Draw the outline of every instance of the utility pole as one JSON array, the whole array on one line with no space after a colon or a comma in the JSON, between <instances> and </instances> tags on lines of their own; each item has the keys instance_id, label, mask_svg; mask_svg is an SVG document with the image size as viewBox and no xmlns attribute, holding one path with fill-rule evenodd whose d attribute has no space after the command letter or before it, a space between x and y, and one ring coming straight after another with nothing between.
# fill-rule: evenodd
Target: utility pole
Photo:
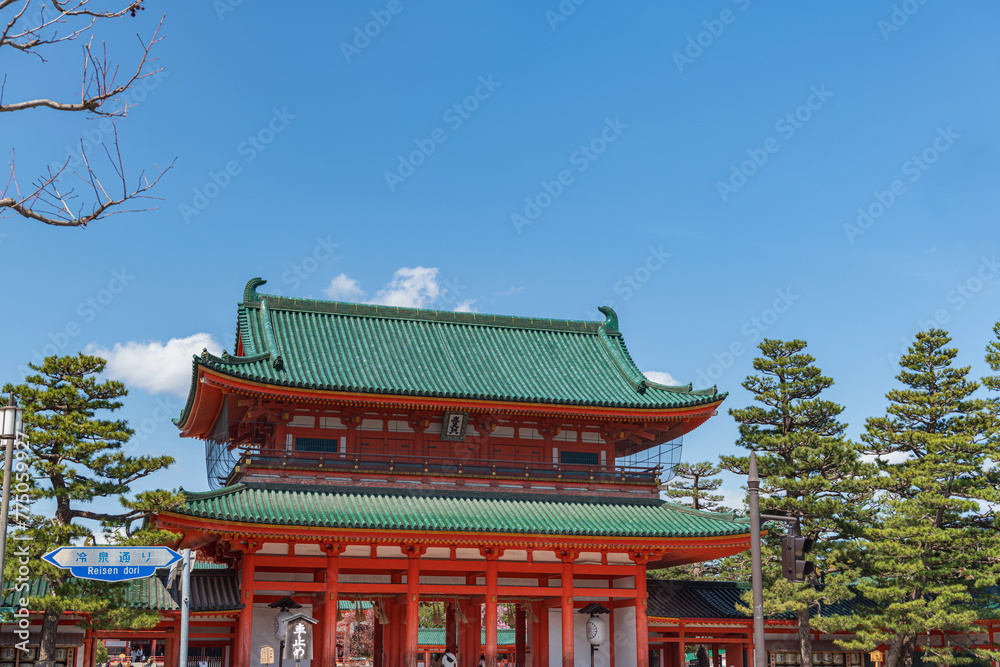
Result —
<instances>
[{"instance_id":1,"label":"utility pole","mask_svg":"<svg viewBox=\"0 0 1000 667\"><path fill-rule=\"evenodd\" d=\"M764 639L763 614L763 591L761 537L761 519L759 509L759 492L760 480L758 474L755 452L751 451L749 461L748 485L749 495L748 501L751 527L752 587L753 607L754 667L766 667Z\"/></svg>"},{"instance_id":2,"label":"utility pole","mask_svg":"<svg viewBox=\"0 0 1000 667\"><path fill-rule=\"evenodd\" d=\"M748 501L751 529L752 586L753 606L754 667L767 667L764 640L763 611L763 579L762 572L761 521L780 521L792 524L791 535L783 540L783 545L788 538L793 540L793 558L799 563L793 566L793 571L806 575L812 571L812 564L804 561L804 555L812 546L812 540L800 537L799 518L767 514L761 515L759 509L759 495L760 479L758 473L755 452L751 451L749 459L748 482L749 497ZM802 579L789 579L797 582Z\"/></svg>"},{"instance_id":3,"label":"utility pole","mask_svg":"<svg viewBox=\"0 0 1000 667\"><path fill-rule=\"evenodd\" d=\"M178 667L187 667L188 657L189 624L190 618L190 587L191 553L190 549L183 549L181 589L181 617L180 640Z\"/></svg>"}]
</instances>

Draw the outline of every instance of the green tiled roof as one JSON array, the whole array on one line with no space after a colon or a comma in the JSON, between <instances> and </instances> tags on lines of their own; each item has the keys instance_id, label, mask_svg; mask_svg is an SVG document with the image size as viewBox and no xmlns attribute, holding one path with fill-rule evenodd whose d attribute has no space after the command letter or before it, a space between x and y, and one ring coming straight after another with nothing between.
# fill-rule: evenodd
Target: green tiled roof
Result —
<instances>
[{"instance_id":1,"label":"green tiled roof","mask_svg":"<svg viewBox=\"0 0 1000 667\"><path fill-rule=\"evenodd\" d=\"M691 390L691 386L664 386L646 379L633 362L618 329L617 315L610 308L601 307L607 318L604 322L541 319L309 300L258 294L255 289L266 281L254 279L248 283L238 310L238 338L242 341L244 355L216 357L207 353L195 358L195 370L200 365L234 377L280 386L368 393L627 408L666 409L710 404L725 397L714 389Z\"/></svg>"},{"instance_id":2,"label":"green tiled roof","mask_svg":"<svg viewBox=\"0 0 1000 667\"><path fill-rule=\"evenodd\" d=\"M726 619L751 619L751 610L741 597L750 589L750 584L739 582L718 582L655 580L647 580L648 601L648 612L649 616L673 618ZM818 612L825 616L849 616L858 608L873 607L874 603L864 598L856 597L851 599L823 605L821 610L815 606L809 610L814 617ZM790 620L797 617L793 612L768 616L768 618L779 620Z\"/></svg>"},{"instance_id":3,"label":"green tiled roof","mask_svg":"<svg viewBox=\"0 0 1000 667\"><path fill-rule=\"evenodd\" d=\"M187 493L183 514L217 520L266 524L376 530L427 530L484 533L657 537L697 537L748 534L750 525L729 515L696 511L660 501L553 500L538 496L524 497L460 494L395 491L271 485L239 484L211 492Z\"/></svg>"},{"instance_id":4,"label":"green tiled roof","mask_svg":"<svg viewBox=\"0 0 1000 667\"><path fill-rule=\"evenodd\" d=\"M418 646L445 646L445 628L422 628L418 628ZM499 647L513 647L516 639L514 629L502 628L498 628L497 633L497 643ZM480 645L485 646L485 628L481 632L482 637Z\"/></svg>"},{"instance_id":5,"label":"green tiled roof","mask_svg":"<svg viewBox=\"0 0 1000 667\"><path fill-rule=\"evenodd\" d=\"M223 569L198 567L191 575L191 607L193 611L219 611L239 609L242 605L239 598L237 574L223 565ZM131 580L126 583L125 604L132 609L163 611L180 611L180 576L175 577L168 589L167 570L160 570L157 575L142 579ZM43 577L30 580L27 594L3 587L2 609L12 611L19 597L46 597L49 589L48 583Z\"/></svg>"}]
</instances>

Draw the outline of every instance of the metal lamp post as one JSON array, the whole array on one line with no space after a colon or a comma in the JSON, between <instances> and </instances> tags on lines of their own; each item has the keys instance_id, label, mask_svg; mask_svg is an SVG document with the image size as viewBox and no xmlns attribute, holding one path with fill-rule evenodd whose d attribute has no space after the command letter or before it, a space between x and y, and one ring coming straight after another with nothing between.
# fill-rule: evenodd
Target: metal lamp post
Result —
<instances>
[{"instance_id":1,"label":"metal lamp post","mask_svg":"<svg viewBox=\"0 0 1000 667\"><path fill-rule=\"evenodd\" d=\"M751 451L749 459L748 482L748 506L751 529L751 541L753 613L754 667L767 667L764 640L762 556L761 539L761 521L778 521L794 524L792 534L799 535L799 518L759 513L759 495L760 479L758 473L755 452Z\"/></svg>"},{"instance_id":2,"label":"metal lamp post","mask_svg":"<svg viewBox=\"0 0 1000 667\"><path fill-rule=\"evenodd\" d=\"M752 583L753 607L754 667L766 667L765 657L763 614L763 589L761 543L761 521L759 509L759 495L760 479L758 473L755 453L751 452L749 460L748 483L749 496L748 500L751 530Z\"/></svg>"},{"instance_id":3,"label":"metal lamp post","mask_svg":"<svg viewBox=\"0 0 1000 667\"><path fill-rule=\"evenodd\" d=\"M2 495L2 507L0 507L0 577L5 565L5 557L11 483L12 479L12 464L13 450L15 441L22 432L23 427L22 420L24 410L16 405L13 393L10 393L9 404L2 408L2 425L0 425L0 432L5 450L5 461L3 474Z\"/></svg>"}]
</instances>

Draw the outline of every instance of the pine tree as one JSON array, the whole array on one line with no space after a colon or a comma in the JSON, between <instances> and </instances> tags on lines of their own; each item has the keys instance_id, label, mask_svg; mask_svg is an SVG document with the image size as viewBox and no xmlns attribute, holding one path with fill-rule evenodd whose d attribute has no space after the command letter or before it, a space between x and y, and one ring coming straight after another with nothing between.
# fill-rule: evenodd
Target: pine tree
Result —
<instances>
[{"instance_id":1,"label":"pine tree","mask_svg":"<svg viewBox=\"0 0 1000 667\"><path fill-rule=\"evenodd\" d=\"M883 642L889 645L885 667L912 666L918 635L930 628L953 633L976 632L977 593L999 581L1000 539L997 520L987 505L1000 502L997 471L992 462L1000 461L994 403L973 397L980 385L968 379L969 367L952 367L958 350L947 347L951 339L945 331L934 329L920 333L901 361L901 372L895 377L903 386L886 394L890 403L884 417L868 418L863 438L868 454L876 457L877 471L867 481L880 492L881 519L864 530L864 575L857 589L876 605L857 611L855 616L838 620L839 626L852 626L858 635L857 647ZM948 640L942 647L926 646L924 660L940 664L957 664L998 659L1000 653L971 646L957 652ZM995 370L1000 366L1000 346L995 342L987 349L987 359ZM986 380L989 387L998 386L992 378Z\"/></svg>"},{"instance_id":2,"label":"pine tree","mask_svg":"<svg viewBox=\"0 0 1000 667\"><path fill-rule=\"evenodd\" d=\"M785 527L772 528L765 542L765 613L792 612L796 613L802 667L812 667L812 642L810 632L810 609L852 597L848 586L851 575L836 556L839 543L853 528L857 508L863 505L865 489L854 481L863 468L858 446L844 437L846 425L838 420L843 407L819 396L834 383L813 364L816 359L804 352L806 341L765 339L759 346L761 355L752 362L758 374L749 376L741 385L753 394L758 405L729 411L739 424L738 446L756 452L761 482L761 511L800 518L801 534L816 541L811 557L816 571L803 583L791 583L780 576L778 542ZM742 475L748 474L749 456L722 456L721 467Z\"/></svg>"},{"instance_id":3,"label":"pine tree","mask_svg":"<svg viewBox=\"0 0 1000 667\"><path fill-rule=\"evenodd\" d=\"M669 484L666 491L667 497L695 510L716 511L732 511L719 505L724 496L713 492L719 489L722 483L718 476L722 469L709 462L700 462L692 464L679 463L673 469L674 478Z\"/></svg>"},{"instance_id":4,"label":"pine tree","mask_svg":"<svg viewBox=\"0 0 1000 667\"><path fill-rule=\"evenodd\" d=\"M181 497L168 491L146 491L129 498L132 484L173 463L172 457L131 456L121 450L133 433L125 421L99 418L98 413L117 411L127 391L122 382L98 380L94 377L105 369L105 360L84 354L64 357L47 357L40 366L28 364L36 374L27 376L25 384L5 386L4 392L12 391L23 408L27 458L23 461L32 478L26 495L33 507L40 504L46 515L19 511L12 517L16 536L28 538L8 544L28 545L30 576L47 579L49 593L39 598L29 598L30 608L44 610L37 667L53 664L60 612L70 609L87 613L90 627L149 627L157 622L158 614L131 610L124 599L128 584L108 584L71 578L65 570L57 569L40 559L43 554L55 548L94 539L96 530L117 544L136 546L154 544L169 537L165 532L150 528L145 520L151 512L181 503ZM93 508L91 502L109 506L117 498L123 511L109 512ZM8 559L5 581L12 581L18 559Z\"/></svg>"}]
</instances>

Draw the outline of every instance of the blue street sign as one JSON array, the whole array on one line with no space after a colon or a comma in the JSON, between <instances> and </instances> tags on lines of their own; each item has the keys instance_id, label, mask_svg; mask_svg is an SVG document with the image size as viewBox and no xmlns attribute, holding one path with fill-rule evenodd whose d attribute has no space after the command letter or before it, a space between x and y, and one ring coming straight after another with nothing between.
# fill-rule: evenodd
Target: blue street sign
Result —
<instances>
[{"instance_id":1,"label":"blue street sign","mask_svg":"<svg viewBox=\"0 0 1000 667\"><path fill-rule=\"evenodd\" d=\"M86 547L61 547L43 556L44 560L61 569L69 569L73 576L79 578L112 582L151 577L158 568L168 567L181 559L181 555L168 547L130 547L88 546Z\"/></svg>"}]
</instances>

